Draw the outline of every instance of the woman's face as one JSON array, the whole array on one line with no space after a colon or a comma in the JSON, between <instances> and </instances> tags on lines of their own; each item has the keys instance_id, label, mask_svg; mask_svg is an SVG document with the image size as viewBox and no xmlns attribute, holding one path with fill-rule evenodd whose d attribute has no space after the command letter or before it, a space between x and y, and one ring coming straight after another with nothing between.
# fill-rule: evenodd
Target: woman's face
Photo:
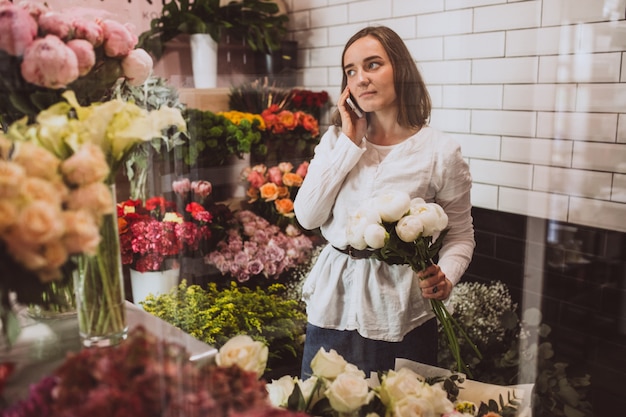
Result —
<instances>
[{"instance_id":1,"label":"woman's face","mask_svg":"<svg viewBox=\"0 0 626 417\"><path fill-rule=\"evenodd\" d=\"M381 43L375 37L367 36L357 40L345 51L343 64L349 90L361 108L367 112L374 112L383 110L391 106L395 106L397 97L395 92L393 68L388 56Z\"/></svg>"}]
</instances>

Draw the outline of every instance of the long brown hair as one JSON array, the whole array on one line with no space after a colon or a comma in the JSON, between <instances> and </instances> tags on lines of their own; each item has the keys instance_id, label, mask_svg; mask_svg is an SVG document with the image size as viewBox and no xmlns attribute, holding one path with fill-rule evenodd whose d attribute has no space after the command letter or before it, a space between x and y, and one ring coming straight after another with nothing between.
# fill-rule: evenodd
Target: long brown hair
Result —
<instances>
[{"instance_id":1,"label":"long brown hair","mask_svg":"<svg viewBox=\"0 0 626 417\"><path fill-rule=\"evenodd\" d=\"M414 60L404 42L395 31L385 26L370 26L362 29L353 35L345 45L341 58L341 69L343 67L346 50L357 40L367 36L372 36L380 42L388 55L393 69L395 91L397 96L399 109L397 121L400 126L405 127L417 128L427 124L431 111L431 100L422 77ZM332 124L341 126L341 119L337 109L332 116ZM347 76L343 71L341 91L347 86Z\"/></svg>"}]
</instances>

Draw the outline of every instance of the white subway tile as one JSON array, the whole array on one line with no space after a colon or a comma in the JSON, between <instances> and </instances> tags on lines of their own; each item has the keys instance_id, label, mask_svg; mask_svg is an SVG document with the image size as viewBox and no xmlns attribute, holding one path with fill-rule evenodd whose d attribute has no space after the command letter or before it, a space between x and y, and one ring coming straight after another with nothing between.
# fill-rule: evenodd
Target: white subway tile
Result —
<instances>
[{"instance_id":1,"label":"white subway tile","mask_svg":"<svg viewBox=\"0 0 626 417\"><path fill-rule=\"evenodd\" d=\"M498 135L516 136L527 137L534 137L536 129L536 112L508 111L472 110L471 127L471 133Z\"/></svg>"},{"instance_id":2,"label":"white subway tile","mask_svg":"<svg viewBox=\"0 0 626 417\"><path fill-rule=\"evenodd\" d=\"M540 191L550 192L575 196L608 200L610 198L612 177L612 173L583 170L560 168L537 165L534 166L533 181L533 190Z\"/></svg>"},{"instance_id":3,"label":"white subway tile","mask_svg":"<svg viewBox=\"0 0 626 417\"><path fill-rule=\"evenodd\" d=\"M431 99L431 103L433 108L439 108L443 107L442 102L443 102L442 95L443 97L442 89L443 91L443 86L439 85L428 86L427 90L429 94Z\"/></svg>"},{"instance_id":4,"label":"white subway tile","mask_svg":"<svg viewBox=\"0 0 626 417\"><path fill-rule=\"evenodd\" d=\"M445 59L487 58L504 56L504 50L505 36L504 32L494 32L490 33L471 34L456 36L445 37L444 42Z\"/></svg>"},{"instance_id":5,"label":"white subway tile","mask_svg":"<svg viewBox=\"0 0 626 417\"><path fill-rule=\"evenodd\" d=\"M507 30L536 27L540 26L541 18L541 1L526 1L519 3L512 3L500 5L481 7L474 9L474 32L482 32L500 30Z\"/></svg>"},{"instance_id":6,"label":"white subway tile","mask_svg":"<svg viewBox=\"0 0 626 417\"><path fill-rule=\"evenodd\" d=\"M450 35L468 33L472 33L472 9L420 15L417 16L417 31L418 37L424 37Z\"/></svg>"},{"instance_id":7,"label":"white subway tile","mask_svg":"<svg viewBox=\"0 0 626 417\"><path fill-rule=\"evenodd\" d=\"M473 180L482 183L519 188L528 189L532 189L532 166L525 164L514 163L476 159L470 159L470 169Z\"/></svg>"},{"instance_id":8,"label":"white subway tile","mask_svg":"<svg viewBox=\"0 0 626 417\"><path fill-rule=\"evenodd\" d=\"M288 8L289 12L294 11L306 10L324 7L330 4L337 3L345 3L345 1L329 0L308 0L304 2L301 0L292 0Z\"/></svg>"},{"instance_id":9,"label":"white subway tile","mask_svg":"<svg viewBox=\"0 0 626 417\"><path fill-rule=\"evenodd\" d=\"M567 196L542 192L516 189L512 188L500 187L499 194L498 209L502 211L526 215L534 217L563 221L567 221L568 200Z\"/></svg>"},{"instance_id":10,"label":"white subway tile","mask_svg":"<svg viewBox=\"0 0 626 417\"><path fill-rule=\"evenodd\" d=\"M504 86L503 108L513 110L540 110L571 111L575 110L576 89L575 85L537 84L509 84Z\"/></svg>"},{"instance_id":11,"label":"white subway tile","mask_svg":"<svg viewBox=\"0 0 626 417\"><path fill-rule=\"evenodd\" d=\"M626 173L626 145L622 144L611 144L584 142L577 142L574 144L572 168L576 168L619 173Z\"/></svg>"},{"instance_id":12,"label":"white subway tile","mask_svg":"<svg viewBox=\"0 0 626 417\"><path fill-rule=\"evenodd\" d=\"M341 85L343 74L342 69L339 65L334 67L328 67L328 74L327 76L329 81L329 85L334 86L336 87L338 91L338 96L339 94L339 90ZM333 103L336 102L336 98L333 102Z\"/></svg>"},{"instance_id":13,"label":"white subway tile","mask_svg":"<svg viewBox=\"0 0 626 417\"><path fill-rule=\"evenodd\" d=\"M496 186L477 183L473 181L471 191L471 202L472 206L488 209L494 210L498 210L498 187Z\"/></svg>"},{"instance_id":14,"label":"white subway tile","mask_svg":"<svg viewBox=\"0 0 626 417\"><path fill-rule=\"evenodd\" d=\"M328 30L325 28L315 28L296 32L294 40L297 40L299 44L299 48L306 48L323 47L329 45L328 40Z\"/></svg>"},{"instance_id":15,"label":"white subway tile","mask_svg":"<svg viewBox=\"0 0 626 417\"><path fill-rule=\"evenodd\" d=\"M432 84L469 84L471 76L471 61L441 61L439 62L418 62L418 66L427 85Z\"/></svg>"},{"instance_id":16,"label":"white subway tile","mask_svg":"<svg viewBox=\"0 0 626 417\"><path fill-rule=\"evenodd\" d=\"M465 157L473 158L499 160L500 158L500 137L496 136L464 134L452 134L453 138L461 145L462 153Z\"/></svg>"},{"instance_id":17,"label":"white subway tile","mask_svg":"<svg viewBox=\"0 0 626 417\"><path fill-rule=\"evenodd\" d=\"M412 17L393 18L382 20L376 20L371 22L372 25L381 25L386 26L390 28L396 32L405 42L416 37L416 17L412 16Z\"/></svg>"},{"instance_id":18,"label":"white subway tile","mask_svg":"<svg viewBox=\"0 0 626 417\"><path fill-rule=\"evenodd\" d=\"M573 146L573 142L565 140L537 139L525 138L503 137L501 144L501 160L514 162L555 166L570 167L572 158Z\"/></svg>"},{"instance_id":19,"label":"white subway tile","mask_svg":"<svg viewBox=\"0 0 626 417\"><path fill-rule=\"evenodd\" d=\"M323 86L328 84L327 69L324 67L310 67L302 69L302 75L303 85L312 86Z\"/></svg>"},{"instance_id":20,"label":"white subway tile","mask_svg":"<svg viewBox=\"0 0 626 417\"><path fill-rule=\"evenodd\" d=\"M626 82L626 65L623 65L622 68L620 79L621 82ZM622 62L626 62L626 53L622 53Z\"/></svg>"},{"instance_id":21,"label":"white subway tile","mask_svg":"<svg viewBox=\"0 0 626 417\"><path fill-rule=\"evenodd\" d=\"M582 141L614 142L616 134L617 115L613 114L592 113L546 112L539 112L537 120L537 137L548 138L568 139Z\"/></svg>"},{"instance_id":22,"label":"white subway tile","mask_svg":"<svg viewBox=\"0 0 626 417\"><path fill-rule=\"evenodd\" d=\"M348 40L358 31L363 27L363 23L357 23L353 24L349 24L334 26L328 28L328 44L332 46L341 46L342 50ZM338 64L341 59L341 53L336 57Z\"/></svg>"},{"instance_id":23,"label":"white subway tile","mask_svg":"<svg viewBox=\"0 0 626 417\"><path fill-rule=\"evenodd\" d=\"M550 27L548 28L539 28L516 30L511 30L506 32L506 56L523 56L556 54L561 51L562 41L562 33L563 29L559 27Z\"/></svg>"},{"instance_id":24,"label":"white subway tile","mask_svg":"<svg viewBox=\"0 0 626 417\"><path fill-rule=\"evenodd\" d=\"M607 16L605 16L604 10L606 2L598 0L543 0L543 9L542 24L545 26L562 25L574 23L601 21L607 20Z\"/></svg>"},{"instance_id":25,"label":"white subway tile","mask_svg":"<svg viewBox=\"0 0 626 417\"><path fill-rule=\"evenodd\" d=\"M493 109L502 109L503 85L443 85L443 106L449 108Z\"/></svg>"},{"instance_id":26,"label":"white subway tile","mask_svg":"<svg viewBox=\"0 0 626 417\"><path fill-rule=\"evenodd\" d=\"M580 52L601 52L622 51L626 50L626 20L597 23L581 25L577 30L578 36L577 43Z\"/></svg>"},{"instance_id":27,"label":"white subway tile","mask_svg":"<svg viewBox=\"0 0 626 417\"><path fill-rule=\"evenodd\" d=\"M341 55L343 47L334 46L334 47L314 48L310 49L309 53L310 59L308 66L317 67L326 67L339 64L341 59Z\"/></svg>"},{"instance_id":28,"label":"white subway tile","mask_svg":"<svg viewBox=\"0 0 626 417\"><path fill-rule=\"evenodd\" d=\"M576 106L576 111L587 112L607 112L626 113L626 84L612 84L583 84L578 86L578 96Z\"/></svg>"},{"instance_id":29,"label":"white subway tile","mask_svg":"<svg viewBox=\"0 0 626 417\"><path fill-rule=\"evenodd\" d=\"M621 66L621 53L596 53L594 54L583 53L571 55L549 56L540 57L539 72L539 83L564 82L577 82L581 83L588 82L619 82Z\"/></svg>"},{"instance_id":30,"label":"white subway tile","mask_svg":"<svg viewBox=\"0 0 626 417\"><path fill-rule=\"evenodd\" d=\"M626 114L620 114L619 117L618 127L617 138L617 142L624 143L626 143Z\"/></svg>"},{"instance_id":31,"label":"white subway tile","mask_svg":"<svg viewBox=\"0 0 626 417\"><path fill-rule=\"evenodd\" d=\"M411 53L411 54L418 62L425 61L430 61L443 60L443 37L430 37L432 38L414 39L409 39L404 42Z\"/></svg>"},{"instance_id":32,"label":"white subway tile","mask_svg":"<svg viewBox=\"0 0 626 417\"><path fill-rule=\"evenodd\" d=\"M490 84L509 83L533 83L537 82L538 65L538 57L514 57L510 58L482 59L472 60L472 83Z\"/></svg>"},{"instance_id":33,"label":"white subway tile","mask_svg":"<svg viewBox=\"0 0 626 417\"><path fill-rule=\"evenodd\" d=\"M364 22L378 19L391 17L391 9L387 0L368 0L364 1L354 1L349 3L349 22Z\"/></svg>"},{"instance_id":34,"label":"white subway tile","mask_svg":"<svg viewBox=\"0 0 626 417\"><path fill-rule=\"evenodd\" d=\"M617 231L626 232L626 205L618 203L605 201L574 197L570 197L570 203L569 214L567 220L572 223L580 224Z\"/></svg>"},{"instance_id":35,"label":"white subway tile","mask_svg":"<svg viewBox=\"0 0 626 417\"><path fill-rule=\"evenodd\" d=\"M426 13L440 12L444 10L444 0L393 0L391 5L392 11L392 16L399 16L416 15Z\"/></svg>"},{"instance_id":36,"label":"white subway tile","mask_svg":"<svg viewBox=\"0 0 626 417\"><path fill-rule=\"evenodd\" d=\"M348 5L338 5L336 6L314 9L310 11L311 27L324 27L345 24L348 22Z\"/></svg>"},{"instance_id":37,"label":"white subway tile","mask_svg":"<svg viewBox=\"0 0 626 417\"><path fill-rule=\"evenodd\" d=\"M300 31L305 30L310 28L310 15L309 11L304 11L300 12L292 13L289 16L289 20L288 25L289 29L293 31Z\"/></svg>"},{"instance_id":38,"label":"white subway tile","mask_svg":"<svg viewBox=\"0 0 626 417\"><path fill-rule=\"evenodd\" d=\"M434 127L447 132L469 132L470 124L470 110L459 110L449 109L433 108L429 124Z\"/></svg>"},{"instance_id":39,"label":"white subway tile","mask_svg":"<svg viewBox=\"0 0 626 417\"><path fill-rule=\"evenodd\" d=\"M483 6L497 4L501 4L506 3L506 0L446 0L445 4L446 10L461 9L470 8L479 6Z\"/></svg>"},{"instance_id":40,"label":"white subway tile","mask_svg":"<svg viewBox=\"0 0 626 417\"><path fill-rule=\"evenodd\" d=\"M617 202L626 203L626 175L622 174L613 174L613 185L611 195L611 200Z\"/></svg>"}]
</instances>

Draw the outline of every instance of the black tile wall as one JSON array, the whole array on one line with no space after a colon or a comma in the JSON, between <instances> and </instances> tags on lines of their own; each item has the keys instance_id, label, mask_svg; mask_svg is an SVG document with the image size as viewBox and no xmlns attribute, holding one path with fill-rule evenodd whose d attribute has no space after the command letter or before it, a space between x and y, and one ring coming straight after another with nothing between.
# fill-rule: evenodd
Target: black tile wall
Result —
<instances>
[{"instance_id":1,"label":"black tile wall","mask_svg":"<svg viewBox=\"0 0 626 417\"><path fill-rule=\"evenodd\" d=\"M551 327L550 339L557 359L567 362L573 374L591 374L590 398L596 416L611 415L617 410L626 410L626 298L626 233L558 222L533 219L532 225L545 225L544 233L528 233L529 217L474 207L473 212L477 243L474 257L464 279L470 281L483 281L500 280L507 284L514 300L520 305L524 297L540 290L541 306L543 321ZM526 252L542 255L545 261L526 266ZM529 241L528 236L545 236L545 241ZM531 279L544 281L531 283Z\"/></svg>"}]
</instances>

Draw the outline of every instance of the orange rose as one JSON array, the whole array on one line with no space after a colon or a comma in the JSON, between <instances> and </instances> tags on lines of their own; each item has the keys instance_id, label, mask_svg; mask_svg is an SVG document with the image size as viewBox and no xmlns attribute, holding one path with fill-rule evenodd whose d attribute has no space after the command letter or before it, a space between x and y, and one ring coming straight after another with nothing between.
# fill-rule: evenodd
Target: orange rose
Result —
<instances>
[{"instance_id":1,"label":"orange rose","mask_svg":"<svg viewBox=\"0 0 626 417\"><path fill-rule=\"evenodd\" d=\"M319 125L317 119L311 115L306 113L300 112L299 116L300 124L309 132L310 132L313 137L319 136Z\"/></svg>"},{"instance_id":2,"label":"orange rose","mask_svg":"<svg viewBox=\"0 0 626 417\"><path fill-rule=\"evenodd\" d=\"M295 129L298 125L298 119L296 115L292 112L287 110L284 110L277 114L280 123L286 130L291 130Z\"/></svg>"},{"instance_id":3,"label":"orange rose","mask_svg":"<svg viewBox=\"0 0 626 417\"><path fill-rule=\"evenodd\" d=\"M277 199L275 202L275 206L277 211L284 216L289 217L293 217L294 213L293 212L293 201L289 198L285 198L281 199Z\"/></svg>"},{"instance_id":4,"label":"orange rose","mask_svg":"<svg viewBox=\"0 0 626 417\"><path fill-rule=\"evenodd\" d=\"M289 187L294 186L298 186L298 187L302 185L303 179L299 174L295 173L288 172L283 175L283 184Z\"/></svg>"},{"instance_id":5,"label":"orange rose","mask_svg":"<svg viewBox=\"0 0 626 417\"><path fill-rule=\"evenodd\" d=\"M282 187L278 187L278 198L284 198L289 196L289 189L286 187L284 186L280 186Z\"/></svg>"},{"instance_id":6,"label":"orange rose","mask_svg":"<svg viewBox=\"0 0 626 417\"><path fill-rule=\"evenodd\" d=\"M256 188L252 186L250 187L249 187L247 191L247 195L249 198L249 202L251 203L258 200L259 196L259 189Z\"/></svg>"},{"instance_id":7,"label":"orange rose","mask_svg":"<svg viewBox=\"0 0 626 417\"><path fill-rule=\"evenodd\" d=\"M278 187L273 183L267 183L263 185L262 185L259 190L262 198L266 201L272 201L277 199L278 197Z\"/></svg>"}]
</instances>

